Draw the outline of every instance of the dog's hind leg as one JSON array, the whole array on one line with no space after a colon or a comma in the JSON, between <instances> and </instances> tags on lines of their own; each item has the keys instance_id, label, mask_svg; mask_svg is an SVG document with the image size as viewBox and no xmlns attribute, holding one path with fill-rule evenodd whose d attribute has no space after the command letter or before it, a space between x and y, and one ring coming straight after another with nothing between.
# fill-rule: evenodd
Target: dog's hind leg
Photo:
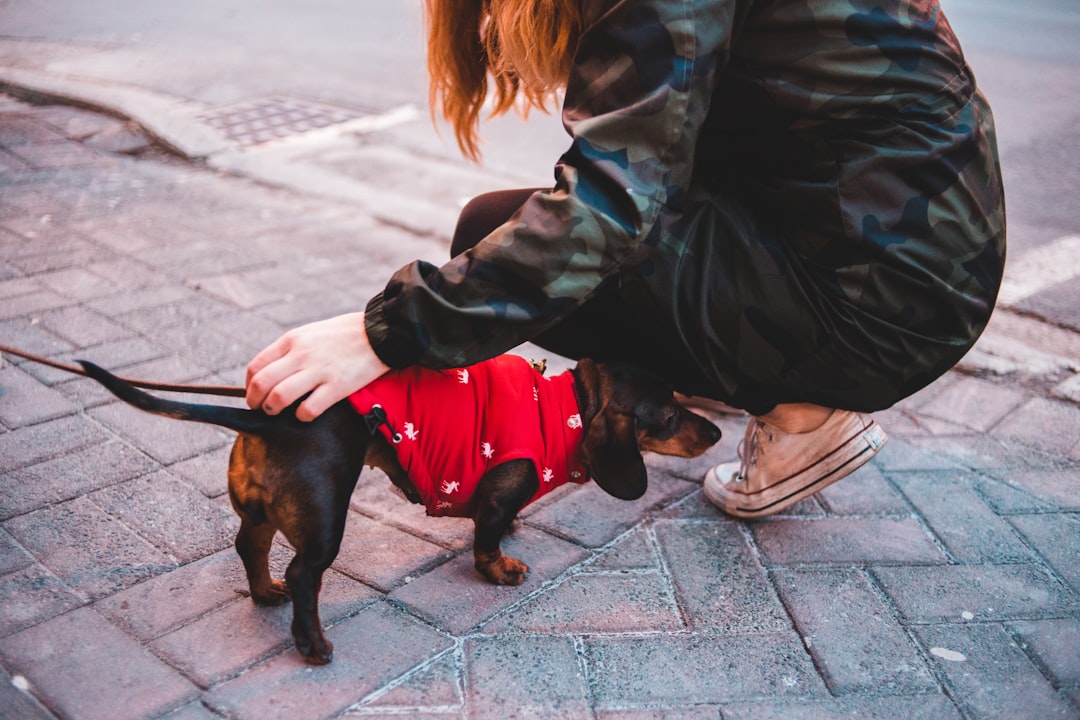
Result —
<instances>
[{"instance_id":1,"label":"dog's hind leg","mask_svg":"<svg viewBox=\"0 0 1080 720\"><path fill-rule=\"evenodd\" d=\"M502 554L500 546L501 541L513 523L519 511L537 491L539 484L535 466L531 460L515 460L493 467L482 477L475 495L476 504L474 548L474 563L477 570L495 584L508 585L520 585L524 580L529 567L519 560Z\"/></svg>"},{"instance_id":2,"label":"dog's hind leg","mask_svg":"<svg viewBox=\"0 0 1080 720\"><path fill-rule=\"evenodd\" d=\"M248 581L252 599L256 604L274 606L288 601L288 591L283 583L272 579L269 570L269 554L277 527L267 518L266 507L267 493L261 482L261 477L265 467L265 443L260 438L240 434L233 445L228 472L230 502L241 521L240 529L235 539L235 548L243 563Z\"/></svg>"},{"instance_id":3,"label":"dog's hind leg","mask_svg":"<svg viewBox=\"0 0 1080 720\"><path fill-rule=\"evenodd\" d=\"M255 604L273 606L280 605L288 601L289 595L285 583L272 580L269 570L269 553L276 530L269 522L255 522L241 514L241 526L235 540L235 547L244 565L252 598Z\"/></svg>"}]
</instances>

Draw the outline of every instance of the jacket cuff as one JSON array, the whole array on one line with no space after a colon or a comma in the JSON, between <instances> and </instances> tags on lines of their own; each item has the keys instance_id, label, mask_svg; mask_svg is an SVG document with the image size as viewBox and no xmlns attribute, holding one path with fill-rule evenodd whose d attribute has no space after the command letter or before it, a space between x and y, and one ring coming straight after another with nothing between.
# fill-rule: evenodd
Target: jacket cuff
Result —
<instances>
[{"instance_id":1,"label":"jacket cuff","mask_svg":"<svg viewBox=\"0 0 1080 720\"><path fill-rule=\"evenodd\" d=\"M366 333L371 347L382 362L394 369L401 369L417 365L422 354L414 337L402 330L393 328L385 314L384 293L380 292L371 299L366 306L364 320Z\"/></svg>"}]
</instances>

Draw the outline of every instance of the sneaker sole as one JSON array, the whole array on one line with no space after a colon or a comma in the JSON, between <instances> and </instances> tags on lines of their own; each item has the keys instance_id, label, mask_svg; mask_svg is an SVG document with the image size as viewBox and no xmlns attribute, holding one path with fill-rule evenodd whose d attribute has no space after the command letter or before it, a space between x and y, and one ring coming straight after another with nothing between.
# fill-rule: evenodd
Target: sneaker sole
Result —
<instances>
[{"instance_id":1,"label":"sneaker sole","mask_svg":"<svg viewBox=\"0 0 1080 720\"><path fill-rule=\"evenodd\" d=\"M740 469L740 462L736 461L720 465L711 470L704 483L704 493L710 501L730 515L745 519L759 518L775 514L843 478L869 461L887 442L888 436L876 422L872 422L816 463L803 469L777 484L756 493L742 493L729 491L719 478L730 477Z\"/></svg>"}]
</instances>

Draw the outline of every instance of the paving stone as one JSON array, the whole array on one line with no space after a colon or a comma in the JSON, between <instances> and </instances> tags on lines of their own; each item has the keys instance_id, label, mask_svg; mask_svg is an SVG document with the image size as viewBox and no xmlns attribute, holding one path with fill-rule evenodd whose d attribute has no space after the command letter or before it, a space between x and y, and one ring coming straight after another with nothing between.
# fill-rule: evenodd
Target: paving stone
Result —
<instances>
[{"instance_id":1,"label":"paving stone","mask_svg":"<svg viewBox=\"0 0 1080 720\"><path fill-rule=\"evenodd\" d=\"M9 635L85 604L85 600L67 587L57 577L36 563L10 573L0 576L0 638Z\"/></svg>"},{"instance_id":2,"label":"paving stone","mask_svg":"<svg viewBox=\"0 0 1080 720\"><path fill-rule=\"evenodd\" d=\"M779 519L750 524L750 530L767 564L831 563L835 564L888 563L934 564L945 562L945 557L926 535L919 523L911 518L828 518L817 520L793 520Z\"/></svg>"},{"instance_id":3,"label":"paving stone","mask_svg":"<svg viewBox=\"0 0 1080 720\"><path fill-rule=\"evenodd\" d=\"M1017 622L1008 624L1009 631L1019 639L1022 649L1035 657L1038 664L1044 668L1053 679L1056 687L1080 686L1080 616L1072 618Z\"/></svg>"},{"instance_id":4,"label":"paving stone","mask_svg":"<svg viewBox=\"0 0 1080 720\"><path fill-rule=\"evenodd\" d=\"M7 339L8 344L15 346L24 351L51 357L72 350L72 345L33 322L33 318L15 316L8 319L0 318L0 337ZM6 300L2 307L6 310L9 304ZM0 310L1 316L4 310Z\"/></svg>"},{"instance_id":5,"label":"paving stone","mask_svg":"<svg viewBox=\"0 0 1080 720\"><path fill-rule=\"evenodd\" d=\"M593 562L588 565L589 571L615 571L659 568L658 556L654 550L647 531L643 528L638 528L626 534L605 551Z\"/></svg>"},{"instance_id":6,"label":"paving stone","mask_svg":"<svg viewBox=\"0 0 1080 720\"><path fill-rule=\"evenodd\" d=\"M234 434L216 426L192 422L185 422L144 412L122 402L116 402L108 405L92 409L89 413L93 418L132 442L158 462L169 464L218 448L232 441Z\"/></svg>"},{"instance_id":7,"label":"paving stone","mask_svg":"<svg viewBox=\"0 0 1080 720\"><path fill-rule=\"evenodd\" d=\"M122 290L121 286L111 280L105 278L82 267L75 267L36 275L34 279L58 294L66 296L75 300L83 301L114 294Z\"/></svg>"},{"instance_id":8,"label":"paving stone","mask_svg":"<svg viewBox=\"0 0 1080 720\"><path fill-rule=\"evenodd\" d=\"M995 437L1018 440L1048 452L1066 455L1076 443L1075 432L1063 432L1063 429L1080 427L1080 407L1070 403L1039 398L1035 398L1018 409L991 432Z\"/></svg>"},{"instance_id":9,"label":"paving stone","mask_svg":"<svg viewBox=\"0 0 1080 720\"><path fill-rule=\"evenodd\" d=\"M649 511L686 496L698 488L695 484L660 473L655 473L649 477L648 489L641 499L631 502L619 500L609 495L591 482L528 516L527 523L584 546L594 548L605 545L637 522Z\"/></svg>"},{"instance_id":10,"label":"paving stone","mask_svg":"<svg viewBox=\"0 0 1080 720\"><path fill-rule=\"evenodd\" d=\"M140 478L116 484L92 494L90 498L112 516L119 519L154 545L183 563L205 557L231 545L239 527L239 519L225 508L207 498L195 489L166 472L160 471Z\"/></svg>"},{"instance_id":11,"label":"paving stone","mask_svg":"<svg viewBox=\"0 0 1080 720\"><path fill-rule=\"evenodd\" d=\"M77 499L14 518L4 523L3 528L72 589L93 599L99 598L175 567L175 562L142 539L116 519L109 516L85 498Z\"/></svg>"},{"instance_id":12,"label":"paving stone","mask_svg":"<svg viewBox=\"0 0 1080 720\"><path fill-rule=\"evenodd\" d=\"M932 474L914 473L896 477L895 481L955 559L966 564L1031 562L1036 559L1032 552L1026 547L1009 524L994 513L974 490L971 476L939 473Z\"/></svg>"},{"instance_id":13,"label":"paving stone","mask_svg":"<svg viewBox=\"0 0 1080 720\"><path fill-rule=\"evenodd\" d=\"M0 575L4 575L24 568L32 564L33 558L6 532L0 529Z\"/></svg>"},{"instance_id":14,"label":"paving stone","mask_svg":"<svg viewBox=\"0 0 1080 720\"><path fill-rule=\"evenodd\" d=\"M453 554L444 548L416 537L403 531L350 511L339 553L333 565L336 569L384 591L388 591L402 583L406 577L414 577L435 564L450 558Z\"/></svg>"},{"instance_id":15,"label":"paving stone","mask_svg":"<svg viewBox=\"0 0 1080 720\"><path fill-rule=\"evenodd\" d=\"M132 332L95 312L84 307L68 307L41 314L40 322L50 331L80 347L88 347L109 342L115 342L128 339L132 336Z\"/></svg>"},{"instance_id":16,"label":"paving stone","mask_svg":"<svg viewBox=\"0 0 1080 720\"><path fill-rule=\"evenodd\" d=\"M904 622L916 624L929 623L958 622L968 613L974 621L995 621L1015 619L1036 619L1076 613L1079 608L1072 594L1040 566L1023 564L923 567L874 567L872 572L898 609Z\"/></svg>"},{"instance_id":17,"label":"paving stone","mask_svg":"<svg viewBox=\"0 0 1080 720\"><path fill-rule=\"evenodd\" d=\"M775 702L751 704L731 704L723 706L723 720L788 720L794 718L801 720L838 720L854 718L878 720L961 720L961 713L948 698L942 695L921 695L917 696L899 696L835 699L823 702L814 701L793 703L789 702Z\"/></svg>"},{"instance_id":18,"label":"paving stone","mask_svg":"<svg viewBox=\"0 0 1080 720\"><path fill-rule=\"evenodd\" d=\"M1080 564L1076 560L1080 555L1080 518L1067 514L1049 514L1013 517L1009 520L1041 556L1073 589L1075 593L1080 593Z\"/></svg>"},{"instance_id":19,"label":"paving stone","mask_svg":"<svg viewBox=\"0 0 1080 720\"><path fill-rule=\"evenodd\" d=\"M815 496L824 506L830 515L907 515L910 511L905 502L885 479L879 467L873 463L868 463L842 480L819 491Z\"/></svg>"},{"instance_id":20,"label":"paving stone","mask_svg":"<svg viewBox=\"0 0 1080 720\"><path fill-rule=\"evenodd\" d=\"M840 569L817 570L779 570L774 573L776 586L819 670L834 695L867 694L911 695L937 691L937 686L907 634L896 622L891 610L882 600L861 571Z\"/></svg>"},{"instance_id":21,"label":"paving stone","mask_svg":"<svg viewBox=\"0 0 1080 720\"><path fill-rule=\"evenodd\" d=\"M98 601L94 608L138 639L148 641L187 624L248 592L248 585L240 559L232 549L180 567L167 574L158 576ZM275 546L272 558L278 559L278 578L287 551L279 546Z\"/></svg>"},{"instance_id":22,"label":"paving stone","mask_svg":"<svg viewBox=\"0 0 1080 720\"><path fill-rule=\"evenodd\" d=\"M9 670L25 676L48 705L64 717L110 720L138 719L155 716L187 703L197 694L196 688L140 645L89 608L80 608L7 638L0 645L0 654Z\"/></svg>"},{"instance_id":23,"label":"paving stone","mask_svg":"<svg viewBox=\"0 0 1080 720\"><path fill-rule=\"evenodd\" d=\"M951 687L951 695L971 717L1032 718L1076 718L1075 711L1061 698L1024 653L1012 640L999 624L919 626L914 632L939 672Z\"/></svg>"},{"instance_id":24,"label":"paving stone","mask_svg":"<svg viewBox=\"0 0 1080 720\"><path fill-rule=\"evenodd\" d=\"M602 711L593 714L598 720L719 720L723 717L718 707L698 705L687 707L675 707L659 709L618 710Z\"/></svg>"},{"instance_id":25,"label":"paving stone","mask_svg":"<svg viewBox=\"0 0 1080 720\"><path fill-rule=\"evenodd\" d=\"M212 498L218 498L224 496L227 492L228 486L227 477L228 463L232 448L230 444L171 465L168 467L170 473L179 477L195 487L207 497Z\"/></svg>"},{"instance_id":26,"label":"paving stone","mask_svg":"<svg viewBox=\"0 0 1080 720\"><path fill-rule=\"evenodd\" d=\"M5 519L71 499L92 491L148 473L156 467L155 463L129 445L116 439L110 439L82 450L12 471L0 480L0 519Z\"/></svg>"},{"instance_id":27,"label":"paving stone","mask_svg":"<svg viewBox=\"0 0 1080 720\"><path fill-rule=\"evenodd\" d=\"M136 337L127 337L116 341L109 342L90 348L82 348L52 355L50 359L75 365L78 360L89 360L120 375L125 374L122 369L126 366L162 357L166 351L144 338ZM70 381L74 378L71 372L39 364L26 362L20 368L45 384L51 386Z\"/></svg>"},{"instance_id":28,"label":"paving stone","mask_svg":"<svg viewBox=\"0 0 1080 720\"><path fill-rule=\"evenodd\" d=\"M12 366L7 366L0 369L0 422L9 429L13 429L74 414L79 408L61 394L42 385L20 369Z\"/></svg>"},{"instance_id":29,"label":"paving stone","mask_svg":"<svg viewBox=\"0 0 1080 720\"><path fill-rule=\"evenodd\" d=\"M46 311L71 305L73 301L61 295L48 290L43 290L29 294L16 296L5 300L4 305L0 309L0 320L7 320L27 316L35 317ZM19 349L28 349L20 339Z\"/></svg>"},{"instance_id":30,"label":"paving stone","mask_svg":"<svg viewBox=\"0 0 1080 720\"><path fill-rule=\"evenodd\" d=\"M13 720L52 720L55 716L46 710L31 693L31 689L25 677L19 676L13 678L6 672L0 669L0 708L3 708L4 717ZM16 687L16 681L20 686Z\"/></svg>"},{"instance_id":31,"label":"paving stone","mask_svg":"<svg viewBox=\"0 0 1080 720\"><path fill-rule=\"evenodd\" d=\"M1039 499L1025 490L1014 486L1008 483L988 478L979 478L974 483L975 488L983 500L997 515L1012 515L1051 512L1056 508L1049 503Z\"/></svg>"},{"instance_id":32,"label":"paving stone","mask_svg":"<svg viewBox=\"0 0 1080 720\"><path fill-rule=\"evenodd\" d=\"M577 575L531 599L525 604L496 619L483 628L486 633L556 633L560 634L674 631L685 629L673 592L666 578L657 573L601 574L594 573Z\"/></svg>"},{"instance_id":33,"label":"paving stone","mask_svg":"<svg viewBox=\"0 0 1080 720\"><path fill-rule=\"evenodd\" d=\"M165 659L202 687L208 687L234 676L265 658L284 652L292 654L297 662L303 661L295 650L290 628L293 616L293 605L289 603L276 607L258 606L246 598L223 605L191 623L157 638L149 646L155 654ZM332 572L325 574L319 609L324 629L346 617L354 614L374 599L376 593L345 577Z\"/></svg>"},{"instance_id":34,"label":"paving stone","mask_svg":"<svg viewBox=\"0 0 1080 720\"><path fill-rule=\"evenodd\" d=\"M487 637L470 638L465 644L466 686L470 718L500 720L512 718L590 717L589 689L580 671L577 653L572 638L562 637Z\"/></svg>"},{"instance_id":35,"label":"paving stone","mask_svg":"<svg viewBox=\"0 0 1080 720\"><path fill-rule=\"evenodd\" d=\"M762 632L790 630L790 621L763 570L735 525L727 522L690 522L658 521L655 526L657 540L675 587L677 599L692 629L698 631L739 632Z\"/></svg>"},{"instance_id":36,"label":"paving stone","mask_svg":"<svg viewBox=\"0 0 1080 720\"><path fill-rule=\"evenodd\" d=\"M1080 468L1058 469L1038 469L1018 470L1007 474L1003 479L1012 484L1019 487L1060 510L1074 512L1080 511Z\"/></svg>"},{"instance_id":37,"label":"paving stone","mask_svg":"<svg viewBox=\"0 0 1080 720\"><path fill-rule=\"evenodd\" d=\"M521 559L531 570L521 586L498 586L490 583L475 570L471 550L396 589L390 596L391 600L405 604L410 610L451 634L460 635L489 619L502 610L512 605L588 556L581 548L532 528L524 527L503 540L502 547L504 554Z\"/></svg>"},{"instance_id":38,"label":"paving stone","mask_svg":"<svg viewBox=\"0 0 1080 720\"><path fill-rule=\"evenodd\" d=\"M1015 447L1010 447L1010 443L985 435L945 435L939 436L914 437L906 439L912 446L934 455L948 458L967 469L984 470L992 470L1015 467L1018 463L1018 455Z\"/></svg>"},{"instance_id":39,"label":"paving stone","mask_svg":"<svg viewBox=\"0 0 1080 720\"><path fill-rule=\"evenodd\" d=\"M459 668L459 659L456 653L447 653L429 665L407 677L384 693L362 705L365 709L378 708L409 710L409 717L423 716L421 708L433 711L453 709L456 715L464 709L464 697ZM364 713L364 717L370 717L373 713L369 711Z\"/></svg>"},{"instance_id":40,"label":"paving stone","mask_svg":"<svg viewBox=\"0 0 1080 720\"><path fill-rule=\"evenodd\" d=\"M638 706L720 703L764 697L812 699L829 696L796 634L789 632L746 635L665 635L661 637L598 637L585 639L585 657L595 707L601 710Z\"/></svg>"},{"instance_id":41,"label":"paving stone","mask_svg":"<svg viewBox=\"0 0 1080 720\"><path fill-rule=\"evenodd\" d=\"M938 390L930 400L918 408L920 413L961 424L981 432L988 431L1025 401L1026 395L1021 391L970 376L962 376L947 386Z\"/></svg>"},{"instance_id":42,"label":"paving stone","mask_svg":"<svg viewBox=\"0 0 1080 720\"><path fill-rule=\"evenodd\" d=\"M362 611L354 617L332 628L328 635L335 648L332 664L316 668L304 664L294 651L286 652L233 680L216 687L206 697L206 702L215 710L233 718L263 720L297 717L301 712L308 717L329 717L342 711L451 646L452 642L444 636L383 602Z\"/></svg>"}]
</instances>

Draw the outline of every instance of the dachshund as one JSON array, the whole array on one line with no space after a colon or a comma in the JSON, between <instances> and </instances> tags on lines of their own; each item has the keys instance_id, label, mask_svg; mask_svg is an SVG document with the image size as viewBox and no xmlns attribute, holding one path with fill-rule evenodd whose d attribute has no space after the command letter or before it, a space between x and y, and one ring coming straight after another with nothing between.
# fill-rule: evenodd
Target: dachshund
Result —
<instances>
[{"instance_id":1,"label":"dachshund","mask_svg":"<svg viewBox=\"0 0 1080 720\"><path fill-rule=\"evenodd\" d=\"M296 647L308 663L319 665L332 661L332 644L324 635L317 611L322 577L339 552L352 492L364 465L380 468L409 501L426 504L429 514L468 516L474 520L473 560L478 571L494 584L520 585L529 567L501 553L500 543L522 508L559 484L592 480L614 497L631 501L644 495L648 483L641 451L684 457L699 456L720 439L720 428L679 404L667 384L629 365L581 360L574 369L549 378L523 358L504 355L467 368L440 371L420 368L392 372L306 423L295 419L295 407L274 417L259 410L165 400L142 391L90 362L80 361L87 374L124 401L144 411L178 419L219 425L238 432L229 460L228 487L230 500L242 523L234 543L245 569L254 603L275 606L291 599L294 605L291 631ZM448 419L450 425L482 427L475 439L438 442L434 420L413 418L419 410L397 408L395 394ZM282 581L272 580L268 565L269 550L278 530L296 550ZM412 446L442 445L434 460L412 453ZM547 450L535 451L524 446L528 435L543 435ZM507 415L507 406L532 407L523 415ZM479 478L463 477L467 466L476 466ZM508 427L517 431L516 437L499 434Z\"/></svg>"}]
</instances>

